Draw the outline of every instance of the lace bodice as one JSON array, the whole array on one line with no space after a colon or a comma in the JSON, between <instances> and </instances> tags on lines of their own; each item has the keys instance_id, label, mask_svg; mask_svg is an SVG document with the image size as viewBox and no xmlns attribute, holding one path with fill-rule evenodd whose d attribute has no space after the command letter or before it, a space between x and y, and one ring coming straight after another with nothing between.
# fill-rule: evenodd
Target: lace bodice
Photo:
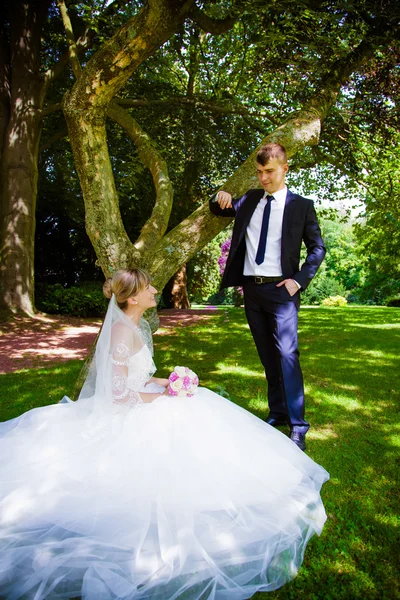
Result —
<instances>
[{"instance_id":1,"label":"lace bodice","mask_svg":"<svg viewBox=\"0 0 400 600\"><path fill-rule=\"evenodd\" d=\"M124 323L116 323L113 328L111 350L112 376L112 400L115 410L128 410L143 403L139 393L156 371L152 356L152 346L145 343L152 340L146 334L146 325L141 323L141 327L131 326L127 327Z\"/></svg>"}]
</instances>

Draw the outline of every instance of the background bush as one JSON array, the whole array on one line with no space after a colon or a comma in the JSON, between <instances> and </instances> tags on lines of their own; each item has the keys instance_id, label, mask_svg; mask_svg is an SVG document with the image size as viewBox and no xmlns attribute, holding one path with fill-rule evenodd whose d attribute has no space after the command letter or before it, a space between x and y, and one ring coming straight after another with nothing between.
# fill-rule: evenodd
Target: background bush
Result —
<instances>
[{"instance_id":1,"label":"background bush","mask_svg":"<svg viewBox=\"0 0 400 600\"><path fill-rule=\"evenodd\" d=\"M328 276L322 269L317 274L305 291L301 295L301 301L303 305L319 305L327 298L334 296L341 296L346 297L346 289L342 284L332 277Z\"/></svg>"},{"instance_id":2,"label":"background bush","mask_svg":"<svg viewBox=\"0 0 400 600\"><path fill-rule=\"evenodd\" d=\"M390 297L386 299L386 305L389 307L400 307L400 294L398 294L398 295Z\"/></svg>"},{"instance_id":3,"label":"background bush","mask_svg":"<svg viewBox=\"0 0 400 600\"><path fill-rule=\"evenodd\" d=\"M343 307L347 305L347 299L342 296L337 295L339 296L331 296L323 300L322 303L323 306L328 306Z\"/></svg>"},{"instance_id":4,"label":"background bush","mask_svg":"<svg viewBox=\"0 0 400 600\"><path fill-rule=\"evenodd\" d=\"M203 304L205 303L216 304L234 304L234 301L229 298L226 302L224 293L219 292L219 287L221 280L220 270L218 263L221 254L220 245L231 236L231 230L225 230L220 233L198 253L193 258L187 265L188 289L189 298L191 302Z\"/></svg>"},{"instance_id":5,"label":"background bush","mask_svg":"<svg viewBox=\"0 0 400 600\"><path fill-rule=\"evenodd\" d=\"M102 290L102 284L98 282L83 282L80 284L69 288L65 288L60 284L40 284L36 286L36 305L39 310L51 314L57 314L81 317L104 317L107 307L108 301L104 296Z\"/></svg>"}]
</instances>

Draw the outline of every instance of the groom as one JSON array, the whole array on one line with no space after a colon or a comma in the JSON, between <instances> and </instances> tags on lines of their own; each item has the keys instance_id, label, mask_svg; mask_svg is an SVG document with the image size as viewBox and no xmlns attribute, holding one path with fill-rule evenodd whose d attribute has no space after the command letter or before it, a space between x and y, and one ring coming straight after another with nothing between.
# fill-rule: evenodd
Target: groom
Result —
<instances>
[{"instance_id":1,"label":"groom","mask_svg":"<svg viewBox=\"0 0 400 600\"><path fill-rule=\"evenodd\" d=\"M258 179L263 189L251 189L238 199L233 199L229 193L221 191L210 201L210 209L215 215L235 218L230 251L220 289L231 286L243 286L246 316L268 381L268 393L269 415L265 422L274 427L289 424L291 431L291 439L301 450L305 450L305 435L309 427L304 415L304 392L302 372L300 367L297 334L300 291L306 289L324 258L325 250L312 201L293 193L286 187L285 178L288 168L286 150L279 144L272 143L262 147L257 154L256 162ZM304 263L299 267L302 242L306 245L307 255Z\"/></svg>"}]
</instances>

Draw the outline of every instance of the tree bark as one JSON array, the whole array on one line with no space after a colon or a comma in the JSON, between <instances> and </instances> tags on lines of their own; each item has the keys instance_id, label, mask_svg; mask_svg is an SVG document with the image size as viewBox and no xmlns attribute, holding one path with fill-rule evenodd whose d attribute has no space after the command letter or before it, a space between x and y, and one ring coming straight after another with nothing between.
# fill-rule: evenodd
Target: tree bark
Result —
<instances>
[{"instance_id":1,"label":"tree bark","mask_svg":"<svg viewBox=\"0 0 400 600\"><path fill-rule=\"evenodd\" d=\"M40 71L42 64L40 58L42 30L51 0L9 0L0 5L0 153L1 158L0 179L0 310L9 313L21 312L30 315L34 312L34 261L35 215L37 188L37 165L45 96L50 83L62 73L69 62L68 52L42 75ZM76 43L78 53L90 46L95 31L87 31ZM121 0L109 4L104 13L104 18L115 13L121 4Z\"/></svg>"},{"instance_id":2,"label":"tree bark","mask_svg":"<svg viewBox=\"0 0 400 600\"><path fill-rule=\"evenodd\" d=\"M148 249L159 241L163 236L167 229L173 201L173 189L169 178L167 165L163 159L150 138L142 129L135 119L125 110L113 102L106 113L124 129L136 146L139 155L143 163L151 172L156 192L156 201L151 216L142 228L140 235L134 245L135 250L140 253L144 248Z\"/></svg>"},{"instance_id":3,"label":"tree bark","mask_svg":"<svg viewBox=\"0 0 400 600\"><path fill-rule=\"evenodd\" d=\"M118 268L140 263L143 247L136 248L130 240L123 225L119 209L118 196L114 181L107 144L105 124L106 115L113 98L138 66L171 36L183 21L194 0L183 2L176 0L159 0L148 4L110 39L88 62L80 77L71 91L65 95L63 105L76 165L85 203L87 233L94 247L100 265L104 273L108 275Z\"/></svg>"},{"instance_id":4,"label":"tree bark","mask_svg":"<svg viewBox=\"0 0 400 600\"><path fill-rule=\"evenodd\" d=\"M190 309L190 303L187 291L187 282L186 265L183 265L166 284L163 293L163 298L166 299L166 304L167 308L180 309Z\"/></svg>"},{"instance_id":5,"label":"tree bark","mask_svg":"<svg viewBox=\"0 0 400 600\"><path fill-rule=\"evenodd\" d=\"M16 1L11 6L9 14L11 35L10 44L11 62L8 66L11 74L9 81L10 109L8 122L3 136L2 161L0 179L0 199L1 209L0 232L0 308L8 311L25 313L30 315L34 313L34 249L35 215L38 171L37 167L41 126L41 109L43 105L43 79L40 73L40 50L42 26L47 14L48 2L28 2Z\"/></svg>"}]
</instances>

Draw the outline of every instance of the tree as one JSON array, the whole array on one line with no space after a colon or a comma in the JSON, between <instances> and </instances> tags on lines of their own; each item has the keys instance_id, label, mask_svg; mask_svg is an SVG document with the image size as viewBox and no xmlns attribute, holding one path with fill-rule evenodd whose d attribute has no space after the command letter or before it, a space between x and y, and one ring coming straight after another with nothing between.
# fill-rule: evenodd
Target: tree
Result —
<instances>
[{"instance_id":1,"label":"tree","mask_svg":"<svg viewBox=\"0 0 400 600\"><path fill-rule=\"evenodd\" d=\"M131 3L106 24L103 18L100 30L104 36L85 58L81 67L78 60L79 43L74 41L72 26L82 24L81 15L89 5L68 4L73 20L71 25L63 2L59 3L68 35L69 52L76 79L73 88L66 80L63 107L85 205L87 231L104 274L108 275L118 267L140 264L152 273L159 289L194 254L227 224L208 214L206 205L201 206L192 214L186 214L191 202L200 203L205 199L204 170L206 152L197 151L202 142L214 138L216 153L214 177L208 179L209 189L222 183L236 167L236 173L223 184L225 188L237 194L254 184L254 152L247 158L250 146L263 141L281 141L288 147L289 155L301 154L300 161L306 162L310 153L298 151L319 145L330 150L334 145L350 83L357 90L365 78L373 78L366 65L392 43L397 15L391 4L355 1L339 7L334 3L316 3L310 0L295 6L288 2L266 6L258 2L179 2L170 0ZM143 161L151 170L156 189L156 201L147 190L142 202L152 207L150 218L132 228L141 232L130 234L117 190L117 155L111 155L108 146L106 117L110 117L127 132ZM183 121L185 159L177 182L175 172L170 179L165 158L168 154L162 142L172 135L170 125L178 130ZM217 135L233 126L235 146L226 160L226 144L220 143ZM129 80L139 84L137 89L153 89L153 94L142 98L128 98ZM159 97L154 97L163 87L157 79L163 68L171 74ZM186 93L175 96L174 77L181 80ZM163 114L164 129L150 126L150 121ZM171 107L178 107L181 120L171 117ZM93 11L104 17L101 7L93 1ZM203 115L212 114L207 128L198 126L207 122ZM10 226L10 219L5 218L3 230ZM174 164L171 150L167 165ZM332 155L327 152L321 159L327 161ZM311 151L312 160L316 161L317 151ZM253 116L264 112L263 120ZM173 203L173 186L177 201ZM54 109L46 107L47 115ZM99 27L91 22L92 30Z\"/></svg>"},{"instance_id":2,"label":"tree","mask_svg":"<svg viewBox=\"0 0 400 600\"><path fill-rule=\"evenodd\" d=\"M186 16L198 14L189 11L193 4L176 7L173 2L154 2L141 11L90 59L83 70L76 64L75 71L78 80L64 101L64 108L86 207L88 232L103 270L107 275L118 267L140 264L149 270L157 287L161 288L177 269L221 229L221 221L209 215L206 205L200 208L165 235L172 204L172 190L165 163L135 120L112 100L130 76L158 45L169 37ZM138 239L133 244L129 239L123 226L118 205L118 196L112 173L105 132L105 118L106 114L118 122L134 141L142 158L152 170L157 192L157 197L151 217L143 227ZM342 86L352 74L376 48L378 41L366 28L359 44L333 62L315 86L313 92L300 109L262 141L279 141L286 146L290 155L307 145L318 144L322 124L337 98ZM226 183L224 188L238 195L254 183L254 166L255 151ZM140 26L141 36L131 34L127 43L128 31L138 31Z\"/></svg>"},{"instance_id":3,"label":"tree","mask_svg":"<svg viewBox=\"0 0 400 600\"><path fill-rule=\"evenodd\" d=\"M43 119L53 108L46 109L44 105L50 86L64 71L69 62L69 55L59 50L59 20L53 0L5 0L1 5L0 43L0 151L1 159L0 182L0 309L32 315L34 311L34 253L35 215L37 192L39 148ZM92 44L94 31L86 29L83 19L76 19L81 36L76 45L78 52ZM105 9L102 18L113 13L123 1L114 2Z\"/></svg>"},{"instance_id":4,"label":"tree","mask_svg":"<svg viewBox=\"0 0 400 600\"><path fill-rule=\"evenodd\" d=\"M0 103L2 108L1 125L0 224L0 274L1 278L0 299L0 307L13 307L31 315L34 311L33 298L33 269L34 227L37 184L37 167L43 102L52 74L42 75L40 71L40 44L42 28L48 12L50 1L26 3L21 0L3 4L2 11L8 9L1 22L1 78ZM8 18L10 26L8 32L6 25Z\"/></svg>"}]
</instances>

